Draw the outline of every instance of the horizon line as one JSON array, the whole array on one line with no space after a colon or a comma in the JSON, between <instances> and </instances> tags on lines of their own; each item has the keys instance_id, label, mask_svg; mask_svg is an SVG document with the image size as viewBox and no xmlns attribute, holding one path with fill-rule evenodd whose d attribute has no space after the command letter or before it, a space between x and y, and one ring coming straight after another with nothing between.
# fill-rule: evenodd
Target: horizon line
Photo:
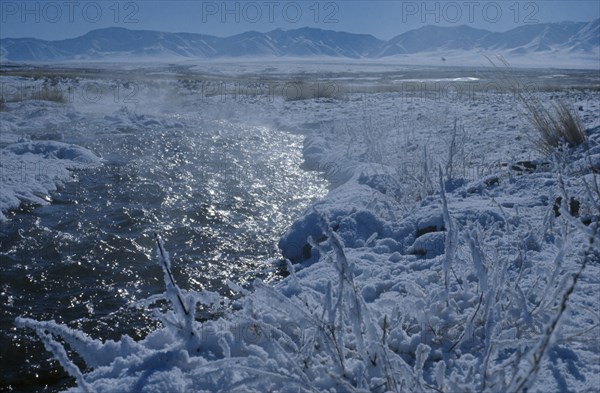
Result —
<instances>
[{"instance_id":1,"label":"horizon line","mask_svg":"<svg viewBox=\"0 0 600 393\"><path fill-rule=\"evenodd\" d=\"M113 29L140 32L154 32L172 34L189 34L206 36L218 38L229 38L248 33L267 34L276 31L283 31L287 32L305 29L347 34L359 36L370 36L381 41L389 41L403 34L413 31L428 27L449 28L468 27L475 30L485 31L491 33L501 34L527 26L548 25L552 24L573 23L591 24L600 20L600 17L587 21L577 21L567 20L555 22L541 22L521 25L504 31L498 32L481 28L470 27L468 24L454 25L449 25L441 26L434 24L429 24L416 28L407 30L401 33L395 35L389 39L382 39L370 33L357 33L341 30L325 29L317 27L304 26L291 29L285 29L280 27L264 32L253 30L249 30L239 33L226 36L219 36L210 34L194 32L183 32L185 31L176 32L160 30L144 29L133 29L120 26L111 26L92 29L82 34L69 38L50 40L28 36L22 37L8 37L4 38L0 37L0 41L11 39L15 40L26 39L30 39L48 42L55 42L76 39L95 31L108 30Z\"/></svg>"}]
</instances>

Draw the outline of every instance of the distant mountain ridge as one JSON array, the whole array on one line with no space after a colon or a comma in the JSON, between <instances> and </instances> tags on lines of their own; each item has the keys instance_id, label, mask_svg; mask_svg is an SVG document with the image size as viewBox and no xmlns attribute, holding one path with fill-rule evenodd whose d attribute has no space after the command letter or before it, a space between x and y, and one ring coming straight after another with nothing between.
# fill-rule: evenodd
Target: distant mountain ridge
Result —
<instances>
[{"instance_id":1,"label":"distant mountain ridge","mask_svg":"<svg viewBox=\"0 0 600 393\"><path fill-rule=\"evenodd\" d=\"M501 51L512 54L552 53L597 55L600 51L600 18L590 22L566 22L525 25L500 33L464 26L441 27L437 26L426 26L403 33L387 41L381 40L371 35L340 32L305 27L291 30L278 29L265 33L252 31L228 37L221 37L192 33L172 33L144 30L133 30L117 27L94 30L76 38L53 41L30 38L12 38L0 39L0 58L5 61L46 61L108 59L128 56L138 58L167 58L171 57L190 58L249 57L271 56L278 57L312 57L320 56L350 58L380 58L392 56L453 51Z\"/></svg>"}]
</instances>

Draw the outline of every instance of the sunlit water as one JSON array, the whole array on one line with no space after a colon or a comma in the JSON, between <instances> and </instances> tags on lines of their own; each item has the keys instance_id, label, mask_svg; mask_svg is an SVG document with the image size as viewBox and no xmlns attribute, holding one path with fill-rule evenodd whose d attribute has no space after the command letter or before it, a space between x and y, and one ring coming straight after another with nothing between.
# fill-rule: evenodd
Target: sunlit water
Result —
<instances>
[{"instance_id":1,"label":"sunlit water","mask_svg":"<svg viewBox=\"0 0 600 393\"><path fill-rule=\"evenodd\" d=\"M287 226L316 198L323 194L325 185L318 175L300 170L302 137L267 128L220 121L210 121L178 113L167 118L178 126L167 129L151 122L145 127L105 128L110 119L95 114L74 127L79 134L67 135L69 141L86 146L108 160L101 168L76 172L75 180L53 195L53 204L43 207L26 207L8 214L10 221L1 225L0 255L2 267L0 301L2 324L0 339L3 376L0 388L23 392L60 390L72 384L32 333L14 329L14 318L19 315L45 320L53 319L83 330L97 338L116 339L125 333L140 339L155 326L146 309L129 306L163 290L162 273L156 261L153 231L160 232L173 258L175 278L184 289L210 289L229 297L226 280L244 283L266 274L264 261L278 257L276 242ZM200 317L210 318L206 311Z\"/></svg>"}]
</instances>

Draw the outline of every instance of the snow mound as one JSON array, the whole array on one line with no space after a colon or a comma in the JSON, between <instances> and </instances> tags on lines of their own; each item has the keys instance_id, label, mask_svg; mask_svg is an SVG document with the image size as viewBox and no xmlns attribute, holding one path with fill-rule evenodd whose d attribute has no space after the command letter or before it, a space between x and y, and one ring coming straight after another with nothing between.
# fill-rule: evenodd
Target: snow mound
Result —
<instances>
[{"instance_id":1,"label":"snow mound","mask_svg":"<svg viewBox=\"0 0 600 393\"><path fill-rule=\"evenodd\" d=\"M71 170L80 170L101 165L103 160L89 150L79 146L53 141L36 141L11 144L0 150L0 172L2 187L0 191L0 221L5 221L6 217L3 213L10 209L18 208L21 203L28 203L44 205L49 203L51 199L49 193L56 190L66 182L73 180Z\"/></svg>"},{"instance_id":2,"label":"snow mound","mask_svg":"<svg viewBox=\"0 0 600 393\"><path fill-rule=\"evenodd\" d=\"M11 153L17 156L23 156L30 155L34 158L48 160L62 160L65 168L74 169L80 169L88 167L91 165L99 165L102 160L89 150L79 146L53 141L38 141L36 142L26 142L13 144L8 146L4 149L6 153Z\"/></svg>"}]
</instances>

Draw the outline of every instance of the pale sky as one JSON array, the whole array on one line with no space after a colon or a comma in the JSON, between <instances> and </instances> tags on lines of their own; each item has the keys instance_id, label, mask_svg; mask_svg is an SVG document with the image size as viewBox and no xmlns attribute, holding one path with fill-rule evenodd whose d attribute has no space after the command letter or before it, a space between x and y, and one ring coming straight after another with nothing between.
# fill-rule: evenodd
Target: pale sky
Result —
<instances>
[{"instance_id":1,"label":"pale sky","mask_svg":"<svg viewBox=\"0 0 600 393\"><path fill-rule=\"evenodd\" d=\"M449 0L427 1L390 0L386 1L349 0L337 1L222 1L203 1L199 0L177 1L149 0L127 1L74 1L68 0L46 1L11 1L1 0L0 5L0 38L17 37L32 37L50 40L72 38L102 27L116 26L139 30L150 30L201 33L219 36L228 36L251 30L265 32L278 28L291 29L308 26L331 30L371 34L380 39L389 39L406 31L426 25L465 25L495 31L505 31L524 24L566 21L589 21L600 18L600 2L593 0L576 1L560 0L528 1L453 1Z\"/></svg>"}]
</instances>

